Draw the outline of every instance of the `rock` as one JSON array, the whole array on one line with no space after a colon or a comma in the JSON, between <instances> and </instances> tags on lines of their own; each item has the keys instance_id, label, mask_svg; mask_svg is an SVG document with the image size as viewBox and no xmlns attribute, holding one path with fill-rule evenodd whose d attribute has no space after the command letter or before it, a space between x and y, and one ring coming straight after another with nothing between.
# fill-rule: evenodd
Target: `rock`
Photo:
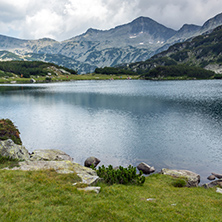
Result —
<instances>
[{"instance_id":1,"label":"rock","mask_svg":"<svg viewBox=\"0 0 222 222\"><path fill-rule=\"evenodd\" d=\"M77 190L82 191L86 191L86 192L90 191L91 192L92 191L97 193L97 195L100 191L101 187L86 187L84 188L77 188Z\"/></svg>"},{"instance_id":2,"label":"rock","mask_svg":"<svg viewBox=\"0 0 222 222\"><path fill-rule=\"evenodd\" d=\"M216 178L221 179L222 179L222 174L220 174L212 173L212 176L213 174Z\"/></svg>"},{"instance_id":3,"label":"rock","mask_svg":"<svg viewBox=\"0 0 222 222\"><path fill-rule=\"evenodd\" d=\"M213 175L211 175L206 178L209 180L215 180L217 178Z\"/></svg>"},{"instance_id":4,"label":"rock","mask_svg":"<svg viewBox=\"0 0 222 222\"><path fill-rule=\"evenodd\" d=\"M217 188L216 191L218 193L222 194L222 189L221 188Z\"/></svg>"},{"instance_id":5,"label":"rock","mask_svg":"<svg viewBox=\"0 0 222 222\"><path fill-rule=\"evenodd\" d=\"M217 186L218 186L222 187L222 180L217 180L210 183L206 184L203 185L204 188L211 188Z\"/></svg>"},{"instance_id":6,"label":"rock","mask_svg":"<svg viewBox=\"0 0 222 222\"><path fill-rule=\"evenodd\" d=\"M30 83L36 83L36 80L32 78L31 80L30 78Z\"/></svg>"},{"instance_id":7,"label":"rock","mask_svg":"<svg viewBox=\"0 0 222 222\"><path fill-rule=\"evenodd\" d=\"M69 155L62 151L54 149L49 149L47 150L37 150L33 151L31 155L30 156L30 160L37 161L45 160L46 161L53 161L58 160L56 161L66 160L73 161L73 158L69 156Z\"/></svg>"},{"instance_id":8,"label":"rock","mask_svg":"<svg viewBox=\"0 0 222 222\"><path fill-rule=\"evenodd\" d=\"M95 168L100 162L100 160L98 158L94 157L90 157L85 160L84 165L85 167L89 167L93 165L94 165Z\"/></svg>"},{"instance_id":9,"label":"rock","mask_svg":"<svg viewBox=\"0 0 222 222\"><path fill-rule=\"evenodd\" d=\"M155 172L155 168L153 167L151 167L147 164L143 162L141 163L137 166L138 171L139 170L140 170L145 174L149 174Z\"/></svg>"},{"instance_id":10,"label":"rock","mask_svg":"<svg viewBox=\"0 0 222 222\"><path fill-rule=\"evenodd\" d=\"M197 187L200 181L200 175L199 175L195 173L187 170L174 170L163 168L161 171L161 173L165 175L169 175L177 178L185 178L187 181L187 185L185 186L190 187Z\"/></svg>"},{"instance_id":11,"label":"rock","mask_svg":"<svg viewBox=\"0 0 222 222\"><path fill-rule=\"evenodd\" d=\"M35 161L31 160L33 161L27 161L19 162L19 167L10 168L10 170L22 170L27 171L40 170L44 170L53 169L58 173L67 174L76 172L77 174L80 178L82 183L89 185L93 185L97 183L100 179L97 175L96 171L86 167L79 165L81 164L71 162L71 161L66 160L56 161ZM9 168L4 168L7 169Z\"/></svg>"},{"instance_id":12,"label":"rock","mask_svg":"<svg viewBox=\"0 0 222 222\"><path fill-rule=\"evenodd\" d=\"M101 178L98 177L96 171L91 169L91 168L86 167L79 165L81 164L73 163L75 171L80 178L81 178L83 183L90 185L93 185L97 183Z\"/></svg>"},{"instance_id":13,"label":"rock","mask_svg":"<svg viewBox=\"0 0 222 222\"><path fill-rule=\"evenodd\" d=\"M7 157L10 157L15 159L24 160L29 160L30 158L29 152L28 151L24 146L15 144L11 139L7 139L9 140L0 141L0 155Z\"/></svg>"}]
</instances>

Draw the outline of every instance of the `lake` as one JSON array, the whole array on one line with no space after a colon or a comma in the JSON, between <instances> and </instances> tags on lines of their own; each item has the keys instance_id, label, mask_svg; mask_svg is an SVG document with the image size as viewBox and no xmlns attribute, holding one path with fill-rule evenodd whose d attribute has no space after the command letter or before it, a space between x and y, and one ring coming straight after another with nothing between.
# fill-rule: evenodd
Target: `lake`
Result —
<instances>
[{"instance_id":1,"label":"lake","mask_svg":"<svg viewBox=\"0 0 222 222\"><path fill-rule=\"evenodd\" d=\"M158 172L162 168L188 169L201 175L201 182L205 182L211 172L222 173L222 80L184 81L164 81L121 80L117 81L78 81L48 84L0 85L0 118L10 118L20 130L23 144L30 152L36 149L60 149L72 156L75 162L83 164L85 159L90 156L97 156L101 161L100 165L121 165L126 167L130 164L135 166L143 161L155 167Z\"/></svg>"}]
</instances>

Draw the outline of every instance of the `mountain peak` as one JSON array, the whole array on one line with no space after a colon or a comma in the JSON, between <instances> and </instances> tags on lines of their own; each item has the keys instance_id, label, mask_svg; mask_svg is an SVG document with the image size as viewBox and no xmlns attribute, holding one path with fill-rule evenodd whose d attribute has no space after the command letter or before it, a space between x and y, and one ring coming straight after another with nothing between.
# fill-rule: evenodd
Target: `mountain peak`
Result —
<instances>
[{"instance_id":1,"label":"mountain peak","mask_svg":"<svg viewBox=\"0 0 222 222\"><path fill-rule=\"evenodd\" d=\"M205 30L210 30L210 29L212 30L218 26L222 24L222 13L219 14L212 18L206 21L202 27L203 32Z\"/></svg>"}]
</instances>

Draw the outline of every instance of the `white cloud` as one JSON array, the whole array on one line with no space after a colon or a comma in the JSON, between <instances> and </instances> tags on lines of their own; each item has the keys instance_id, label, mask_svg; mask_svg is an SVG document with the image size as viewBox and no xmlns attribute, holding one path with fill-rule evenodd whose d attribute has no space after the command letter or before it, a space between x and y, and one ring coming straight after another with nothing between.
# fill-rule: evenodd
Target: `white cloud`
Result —
<instances>
[{"instance_id":1,"label":"white cloud","mask_svg":"<svg viewBox=\"0 0 222 222\"><path fill-rule=\"evenodd\" d=\"M187 23L201 25L208 19L214 16L222 11L222 4L221 0L158 0L100 0L30 0L0 0L0 33L6 35L13 35L22 38L34 39L46 37L50 37L59 40L64 40L85 32L88 28L109 29L119 25L127 23L140 16L146 16L151 18L162 24L175 29L179 29L183 24Z\"/></svg>"}]
</instances>

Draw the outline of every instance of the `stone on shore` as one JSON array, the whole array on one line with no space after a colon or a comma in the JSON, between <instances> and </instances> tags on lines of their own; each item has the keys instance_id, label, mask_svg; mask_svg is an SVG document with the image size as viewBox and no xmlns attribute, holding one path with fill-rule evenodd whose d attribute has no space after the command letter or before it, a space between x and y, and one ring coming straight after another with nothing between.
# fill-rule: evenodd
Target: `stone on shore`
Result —
<instances>
[{"instance_id":1,"label":"stone on shore","mask_svg":"<svg viewBox=\"0 0 222 222\"><path fill-rule=\"evenodd\" d=\"M155 172L155 168L150 166L147 164L143 162L141 162L137 167L138 170L140 170L145 174L149 174Z\"/></svg>"},{"instance_id":2,"label":"stone on shore","mask_svg":"<svg viewBox=\"0 0 222 222\"><path fill-rule=\"evenodd\" d=\"M64 152L60 150L53 149L49 149L47 150L37 150L33 151L31 155L30 156L30 160L37 161L42 161L40 160L49 161L59 161L64 160L73 161L73 158L69 156L69 155Z\"/></svg>"},{"instance_id":3,"label":"stone on shore","mask_svg":"<svg viewBox=\"0 0 222 222\"><path fill-rule=\"evenodd\" d=\"M209 180L215 180L217 178L213 175L211 175L206 178Z\"/></svg>"},{"instance_id":4,"label":"stone on shore","mask_svg":"<svg viewBox=\"0 0 222 222\"><path fill-rule=\"evenodd\" d=\"M84 166L87 167L91 167L93 164L95 168L100 162L100 160L98 158L94 157L90 157L86 159L84 163Z\"/></svg>"},{"instance_id":5,"label":"stone on shore","mask_svg":"<svg viewBox=\"0 0 222 222\"><path fill-rule=\"evenodd\" d=\"M197 174L191 171L185 170L174 170L163 168L161 171L161 173L165 175L169 175L177 178L182 178L186 179L187 183L186 186L189 187L197 187L200 181L200 175Z\"/></svg>"},{"instance_id":6,"label":"stone on shore","mask_svg":"<svg viewBox=\"0 0 222 222\"><path fill-rule=\"evenodd\" d=\"M221 179L222 179L222 174L220 174L212 173L212 176L213 174L216 178Z\"/></svg>"},{"instance_id":7,"label":"stone on shore","mask_svg":"<svg viewBox=\"0 0 222 222\"><path fill-rule=\"evenodd\" d=\"M30 158L28 150L24 147L25 146L15 144L11 139L7 139L9 140L5 140L1 141L0 139L0 155L5 156L3 157L8 157L21 160L29 160Z\"/></svg>"},{"instance_id":8,"label":"stone on shore","mask_svg":"<svg viewBox=\"0 0 222 222\"><path fill-rule=\"evenodd\" d=\"M222 187L222 180L218 180L211 182L207 184L204 184L203 187L206 188L212 188L217 186Z\"/></svg>"}]
</instances>

